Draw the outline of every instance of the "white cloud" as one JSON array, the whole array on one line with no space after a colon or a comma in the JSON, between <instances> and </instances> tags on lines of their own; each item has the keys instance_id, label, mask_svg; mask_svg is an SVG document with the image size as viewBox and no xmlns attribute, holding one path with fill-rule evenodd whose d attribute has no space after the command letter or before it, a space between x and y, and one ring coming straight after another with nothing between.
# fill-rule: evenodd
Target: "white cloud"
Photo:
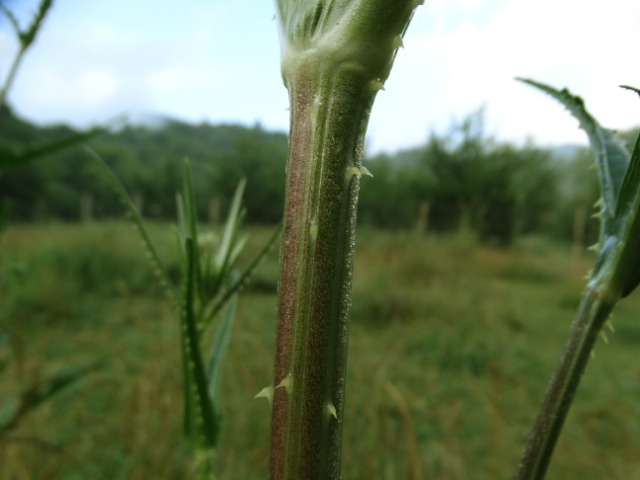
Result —
<instances>
[{"instance_id":1,"label":"white cloud","mask_svg":"<svg viewBox=\"0 0 640 480\"><path fill-rule=\"evenodd\" d=\"M500 0L429 0L416 14L385 90L379 94L372 114L369 141L374 150L399 148L424 142L430 129L445 130L453 119L458 119L485 105L489 130L508 140L521 140L531 135L542 142L573 142L585 139L564 109L543 95L513 81L514 76L529 76L559 87L567 86L584 98L589 109L604 125L621 128L640 123L640 106L632 94L617 90L618 83L640 84L640 65L636 60L640 45L640 4L626 0L609 0L605 8L601 2L542 0L531 2ZM269 128L287 128L287 95L280 78L278 43L272 3L243 0L225 3L192 0L177 8L175 3L115 0L108 2L57 2L33 50L28 53L9 99L21 114L40 121L67 120L77 125L106 120L121 112L156 113L191 120L261 122ZM10 48L15 46L4 29L0 33L0 74L6 71Z\"/></svg>"},{"instance_id":2,"label":"white cloud","mask_svg":"<svg viewBox=\"0 0 640 480\"><path fill-rule=\"evenodd\" d=\"M584 142L584 134L577 130L577 124L558 104L512 79L517 76L529 76L559 87L567 87L584 98L587 106L604 125L625 129L640 122L632 96L618 92L617 85L623 82L640 84L640 65L634 60L640 47L640 35L636 27L640 21L640 4L623 0L611 0L604 15L601 3L572 0L540 0L536 2L490 2L482 15L477 9L482 7L475 1L446 2L433 0L433 21L419 16L429 14L428 8L417 14L412 26L418 33L407 38L405 50L399 54L386 91L380 95L372 120L374 131L374 148L422 142L431 127L442 132L453 118L459 118L486 104L489 128L503 138L521 141L530 136L544 143ZM452 23L448 9L457 11L458 20Z\"/></svg>"}]
</instances>

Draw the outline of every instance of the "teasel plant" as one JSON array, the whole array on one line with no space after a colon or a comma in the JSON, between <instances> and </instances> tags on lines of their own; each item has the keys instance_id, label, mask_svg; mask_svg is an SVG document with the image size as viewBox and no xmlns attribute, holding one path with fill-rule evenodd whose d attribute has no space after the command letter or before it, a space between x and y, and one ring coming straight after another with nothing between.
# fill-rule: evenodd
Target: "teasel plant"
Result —
<instances>
[{"instance_id":1,"label":"teasel plant","mask_svg":"<svg viewBox=\"0 0 640 480\"><path fill-rule=\"evenodd\" d=\"M200 480L216 479L216 456L223 416L221 408L223 366L232 332L239 292L278 239L280 235L280 226L276 228L258 252L241 271L236 265L247 239L241 230L245 213L241 203L246 181L241 179L231 200L226 222L219 235L200 232L190 165L186 158L183 164L183 192L176 195L177 217L176 242L182 275L176 285L172 280L133 201L116 175L96 151L86 149L97 163L104 177L108 179L138 231L154 271L170 302L174 305L180 326L183 388L183 421L184 433L191 450L193 461L193 478Z\"/></svg>"},{"instance_id":2,"label":"teasel plant","mask_svg":"<svg viewBox=\"0 0 640 480\"><path fill-rule=\"evenodd\" d=\"M340 478L341 452L352 271L355 248L356 211L360 177L370 173L362 164L365 134L370 112L377 93L382 90L415 9L423 1L409 0L277 0L277 14L281 43L281 74L289 94L290 112L289 150L286 167L286 186L277 313L276 352L273 384L258 393L272 402L270 461L270 479L275 480L327 480Z\"/></svg>"},{"instance_id":3,"label":"teasel plant","mask_svg":"<svg viewBox=\"0 0 640 480\"><path fill-rule=\"evenodd\" d=\"M518 79L546 93L561 103L578 120L581 127L587 134L594 155L598 174L601 198L596 202L597 211L594 216L600 220L599 242L591 248L596 252L595 264L588 276L586 285L563 352L552 377L514 477L518 480L540 480L544 478L554 449L584 371L599 335L606 339L606 328L613 329L611 314L616 304L634 290L640 282L640 136L630 154L622 140L617 137L613 131L602 127L585 108L582 99L570 93L567 89L559 90L545 84L529 79ZM622 86L627 89L640 93L635 87Z\"/></svg>"}]
</instances>

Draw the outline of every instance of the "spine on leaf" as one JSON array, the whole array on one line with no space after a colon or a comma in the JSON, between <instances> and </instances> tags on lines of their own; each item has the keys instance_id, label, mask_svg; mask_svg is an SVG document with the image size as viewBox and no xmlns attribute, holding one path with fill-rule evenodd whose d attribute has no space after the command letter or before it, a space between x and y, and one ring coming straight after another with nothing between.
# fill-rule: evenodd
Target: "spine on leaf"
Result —
<instances>
[{"instance_id":1,"label":"spine on leaf","mask_svg":"<svg viewBox=\"0 0 640 480\"><path fill-rule=\"evenodd\" d=\"M340 477L340 463L352 268L355 244L355 220L360 177L364 172L362 162L365 132L373 100L387 78L397 49L417 3L413 1L281 1L278 6L282 45L282 75L289 92L291 119L280 277L271 442L270 474L272 479L335 479Z\"/></svg>"}]
</instances>

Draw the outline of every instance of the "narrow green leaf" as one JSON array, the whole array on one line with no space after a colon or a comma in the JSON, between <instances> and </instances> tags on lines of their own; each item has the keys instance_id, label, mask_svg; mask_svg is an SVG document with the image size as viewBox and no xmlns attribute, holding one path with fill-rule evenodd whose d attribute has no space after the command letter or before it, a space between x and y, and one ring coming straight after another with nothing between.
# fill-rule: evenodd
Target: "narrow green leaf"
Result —
<instances>
[{"instance_id":1,"label":"narrow green leaf","mask_svg":"<svg viewBox=\"0 0 640 480\"><path fill-rule=\"evenodd\" d=\"M192 178L192 173L188 159L185 158L183 164L183 174L184 190L183 194L184 206L184 219L188 235L195 243L196 248L193 253L195 261L194 265L195 271L195 290L202 302L206 297L206 293L204 289L203 274L200 259L200 252L198 246L198 217Z\"/></svg>"},{"instance_id":2,"label":"narrow green leaf","mask_svg":"<svg viewBox=\"0 0 640 480\"><path fill-rule=\"evenodd\" d=\"M233 295L226 303L221 316L211 348L208 365L209 385L209 390L214 406L218 406L220 402L220 386L222 375L222 369L228 348L233 324L235 318L237 302L237 295Z\"/></svg>"},{"instance_id":3,"label":"narrow green leaf","mask_svg":"<svg viewBox=\"0 0 640 480\"><path fill-rule=\"evenodd\" d=\"M50 8L51 8L53 1L51 0L42 0L40 3L36 14L32 20L32 22L26 31L20 33L19 35L23 49L28 48L34 41Z\"/></svg>"},{"instance_id":4,"label":"narrow green leaf","mask_svg":"<svg viewBox=\"0 0 640 480\"><path fill-rule=\"evenodd\" d=\"M208 447L216 446L219 428L219 424L208 388L208 381L201 353L199 329L195 311L197 258L195 253L197 248L192 238L186 238L187 263L186 279L184 291L184 304L182 314L183 341L187 367L189 372L185 379L185 390L188 390L187 396L193 403L187 407L194 422L190 430L196 435L195 441Z\"/></svg>"},{"instance_id":5,"label":"narrow green leaf","mask_svg":"<svg viewBox=\"0 0 640 480\"><path fill-rule=\"evenodd\" d=\"M518 80L540 89L554 98L565 106L579 122L582 129L587 133L595 158L598 170L603 202L601 211L604 231L610 231L611 221L616 211L616 202L629 162L630 155L623 141L616 136L613 131L601 127L595 119L585 109L583 100L579 97L572 95L567 89L559 90L545 84L530 79L518 78Z\"/></svg>"},{"instance_id":6,"label":"narrow green leaf","mask_svg":"<svg viewBox=\"0 0 640 480\"><path fill-rule=\"evenodd\" d=\"M42 145L20 149L13 149L3 148L0 157L0 170L42 158L42 157L56 153L60 151L82 143L107 131L103 128L95 128L85 132L74 134L60 140L56 140Z\"/></svg>"},{"instance_id":7,"label":"narrow green leaf","mask_svg":"<svg viewBox=\"0 0 640 480\"><path fill-rule=\"evenodd\" d=\"M96 162L102 171L105 177L112 185L121 202L133 221L149 254L155 270L160 277L161 285L169 297L171 301L175 301L176 295L172 287L171 281L165 268L149 235L142 218L137 210L133 201L122 184L117 176L100 155L96 153L93 149L86 147L87 152Z\"/></svg>"},{"instance_id":8,"label":"narrow green leaf","mask_svg":"<svg viewBox=\"0 0 640 480\"><path fill-rule=\"evenodd\" d=\"M638 151L639 150L638 141L637 140L631 157L631 160L624 177L617 200L616 209L616 216L625 212L629 207L637 193L640 183L640 162L638 159L639 154ZM636 92L640 97L640 90L633 87L624 85L622 88Z\"/></svg>"},{"instance_id":9,"label":"narrow green leaf","mask_svg":"<svg viewBox=\"0 0 640 480\"><path fill-rule=\"evenodd\" d=\"M0 8L11 24L17 37L19 38L20 37L22 32L21 31L19 24L16 17L13 14L1 1L0 3Z\"/></svg>"},{"instance_id":10,"label":"narrow green leaf","mask_svg":"<svg viewBox=\"0 0 640 480\"><path fill-rule=\"evenodd\" d=\"M246 179L242 178L235 191L228 215L221 243L216 260L216 265L219 271L224 271L226 266L228 265L235 239L237 235L242 218L241 209L241 203L244 190L246 183Z\"/></svg>"},{"instance_id":11,"label":"narrow green leaf","mask_svg":"<svg viewBox=\"0 0 640 480\"><path fill-rule=\"evenodd\" d=\"M629 295L640 283L640 136L638 136L631 156L631 160L621 187L616 208L616 215L621 230L619 238L624 240L619 256L612 282L620 287L622 297ZM623 86L624 88L634 91L640 95L640 90L633 87Z\"/></svg>"},{"instance_id":12,"label":"narrow green leaf","mask_svg":"<svg viewBox=\"0 0 640 480\"><path fill-rule=\"evenodd\" d=\"M258 253L244 270L240 274L237 278L224 292L221 296L207 305L203 318L203 329L207 327L224 306L229 299L244 285L279 237L281 232L281 226L278 226Z\"/></svg>"}]
</instances>

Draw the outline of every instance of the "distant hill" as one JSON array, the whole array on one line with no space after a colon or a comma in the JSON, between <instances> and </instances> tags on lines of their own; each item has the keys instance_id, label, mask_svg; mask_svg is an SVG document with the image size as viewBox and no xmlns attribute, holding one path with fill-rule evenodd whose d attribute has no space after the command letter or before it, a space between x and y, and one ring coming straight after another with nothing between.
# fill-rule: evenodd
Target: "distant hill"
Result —
<instances>
[{"instance_id":1,"label":"distant hill","mask_svg":"<svg viewBox=\"0 0 640 480\"><path fill-rule=\"evenodd\" d=\"M236 125L189 124L165 118L150 125L128 125L90 140L89 145L106 160L132 194L139 198L147 217L174 218L175 192L181 190L183 158L191 160L203 217L212 209L225 210L225 200L231 198L239 179L246 176L250 193L245 196L249 222L274 223L280 220L284 193L284 173L287 151L287 134L267 131L258 125L251 127ZM13 203L13 217L22 220L55 218L73 220L78 218L81 198L91 196L95 216L122 215L122 209L106 181L97 174L93 162L82 148L75 147L23 166L11 168L0 173L0 202ZM35 146L71 135L75 131L65 125L38 127L16 116L9 107L0 110L0 152Z\"/></svg>"}]
</instances>

